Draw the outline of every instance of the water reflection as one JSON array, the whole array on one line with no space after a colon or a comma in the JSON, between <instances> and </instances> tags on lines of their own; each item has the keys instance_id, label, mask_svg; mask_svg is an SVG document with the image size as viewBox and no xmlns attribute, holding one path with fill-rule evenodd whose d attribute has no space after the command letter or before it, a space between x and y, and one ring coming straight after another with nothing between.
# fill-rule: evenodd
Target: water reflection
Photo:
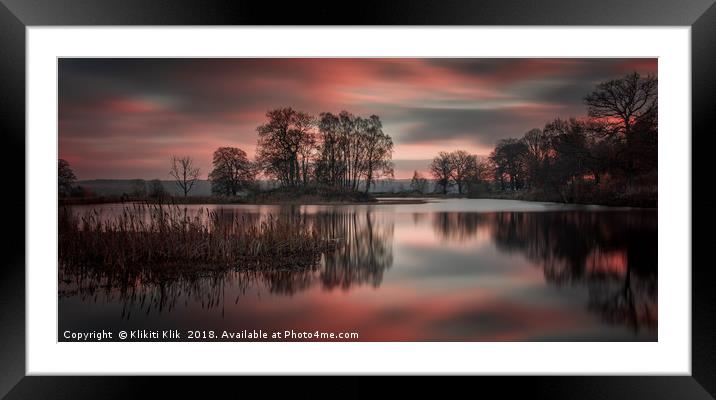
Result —
<instances>
[{"instance_id":1,"label":"water reflection","mask_svg":"<svg viewBox=\"0 0 716 400\"><path fill-rule=\"evenodd\" d=\"M337 212L323 213L316 215L315 226L321 235L337 238L341 241L342 245L335 253L325 257L320 275L321 287L328 289L339 287L344 290L348 290L354 285L369 284L374 287L378 287L383 279L383 272L393 264L393 244L394 222L381 218L382 214L375 215L371 210L363 213L354 212L346 213Z\"/></svg>"},{"instance_id":2,"label":"water reflection","mask_svg":"<svg viewBox=\"0 0 716 400\"><path fill-rule=\"evenodd\" d=\"M506 253L520 253L544 271L545 281L555 285L585 285L589 291L589 309L601 314L606 322L625 325L637 331L640 327L655 328L657 324L657 220L655 211L607 212L564 211L560 212L538 212L534 213L510 212L480 214L472 213L436 213L432 224L442 239L462 241L475 237L479 232L488 230L497 248Z\"/></svg>"},{"instance_id":3,"label":"water reflection","mask_svg":"<svg viewBox=\"0 0 716 400\"><path fill-rule=\"evenodd\" d=\"M226 286L245 294L248 288L259 287L273 294L290 296L316 286L328 291L338 288L346 291L353 287L364 285L377 287L382 283L384 270L393 264L393 238L394 224L381 215L369 210L357 211L337 210L312 213L301 212L300 206L282 206L269 212L246 212L239 209L222 209L217 212L218 218L233 221L237 217L245 223L256 224L267 218L281 218L295 224L304 224L315 229L321 237L338 239L339 246L332 254L324 255L317 266L295 270L253 270L207 271L199 275L175 274L169 279L157 280L148 268L135 275L125 275L118 280L116 274L106 274L99 270L84 269L79 273L60 268L60 297L78 297L84 301L97 301L101 295L104 301L120 300L123 304L123 317L127 318L131 315L127 308L138 307L146 310L171 311L180 299L183 303L198 302L204 308L211 308L224 302ZM233 302L238 302L240 295Z\"/></svg>"},{"instance_id":4,"label":"water reflection","mask_svg":"<svg viewBox=\"0 0 716 400\"><path fill-rule=\"evenodd\" d=\"M522 251L544 269L544 275L548 282L558 284L586 284L589 290L589 308L601 314L605 321L627 326L635 330L642 327L655 328L657 324L657 220L654 212L608 213L565 212L561 213L527 214L520 215L500 214L503 222L496 224L495 242L504 249Z\"/></svg>"},{"instance_id":5,"label":"water reflection","mask_svg":"<svg viewBox=\"0 0 716 400\"><path fill-rule=\"evenodd\" d=\"M373 207L335 207L275 206L257 209L225 208L220 213L229 220L240 214L246 223L257 223L264 218L285 218L293 223L310 225L323 237L338 238L341 244L335 253L323 257L318 265L299 271L248 271L208 272L202 276L177 276L171 280L154 280L151 275L129 276L119 283L109 281L101 275L73 275L60 271L60 297L91 303L97 302L119 304L122 319L129 320L137 313L169 314L177 308L199 305L202 309L221 313L222 319L229 308L241 305L242 296L272 297L269 301L296 296L312 290L349 292L361 287L380 288L395 260L396 225L402 226L400 240L406 240L408 235L426 251L435 251L447 245L470 250L487 243L502 257L513 256L524 258L532 267L540 269L546 283L555 288L581 289L587 294L580 306L605 322L634 330L655 330L657 326L657 220L655 211L627 211L463 212L397 213L393 210ZM448 272L425 261L421 265L437 277ZM481 251L477 250L474 269L482 268ZM363 304L351 302L351 307L358 310ZM374 295L378 300L384 294L379 290ZM414 275L426 269L413 268ZM407 270L418 265L402 265ZM404 282L392 282L400 287ZM286 308L286 302L276 306Z\"/></svg>"}]
</instances>

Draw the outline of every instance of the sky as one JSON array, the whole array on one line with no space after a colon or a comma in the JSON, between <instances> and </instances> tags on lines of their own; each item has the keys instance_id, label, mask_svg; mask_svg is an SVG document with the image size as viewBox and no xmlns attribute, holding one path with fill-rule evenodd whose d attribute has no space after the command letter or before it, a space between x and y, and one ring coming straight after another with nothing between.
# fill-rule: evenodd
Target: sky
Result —
<instances>
[{"instance_id":1,"label":"sky","mask_svg":"<svg viewBox=\"0 0 716 400\"><path fill-rule=\"evenodd\" d=\"M540 59L450 58L341 58L294 59L290 58L174 59L161 58L123 59L62 58L58 67L59 157L68 161L79 179L169 179L170 155L192 156L200 168L202 180L210 171L213 150L222 146L240 147L251 157L256 153L257 127L266 121L265 113L270 109L289 106L312 114L345 110L361 116L379 115L384 129L394 140L395 178L411 178L414 169L426 174L429 160L440 151L464 150L486 157L500 139L519 136L555 118L584 117L587 111L583 99L597 84L636 71L643 75L657 73L657 59L628 59L562 58Z\"/></svg>"}]
</instances>

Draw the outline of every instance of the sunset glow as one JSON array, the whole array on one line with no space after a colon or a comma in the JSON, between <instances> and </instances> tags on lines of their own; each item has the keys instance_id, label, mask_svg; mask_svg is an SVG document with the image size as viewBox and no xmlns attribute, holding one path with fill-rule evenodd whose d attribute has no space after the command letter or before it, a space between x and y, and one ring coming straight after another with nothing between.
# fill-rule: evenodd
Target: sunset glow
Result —
<instances>
[{"instance_id":1,"label":"sunset glow","mask_svg":"<svg viewBox=\"0 0 716 400\"><path fill-rule=\"evenodd\" d=\"M265 112L269 109L288 106L316 115L324 111L337 113L344 109L361 116L380 115L385 132L394 139L395 178L410 178L414 169L426 173L429 159L442 150L462 149L486 157L499 139L521 136L527 131L557 117L567 118L587 115L583 98L598 83L635 71L641 74L657 74L657 59L233 59L73 59L59 60L59 157L70 162L78 179L168 179L169 159L172 154L192 156L201 169L203 180L211 168L212 151L221 146L239 146L253 159L256 148L256 127L265 122Z\"/></svg>"}]
</instances>

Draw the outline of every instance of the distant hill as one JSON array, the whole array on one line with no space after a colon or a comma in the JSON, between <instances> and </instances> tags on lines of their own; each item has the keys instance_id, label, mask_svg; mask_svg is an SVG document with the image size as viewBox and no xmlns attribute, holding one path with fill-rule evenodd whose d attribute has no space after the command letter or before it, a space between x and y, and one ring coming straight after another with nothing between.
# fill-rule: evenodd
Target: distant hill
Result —
<instances>
[{"instance_id":1,"label":"distant hill","mask_svg":"<svg viewBox=\"0 0 716 400\"><path fill-rule=\"evenodd\" d=\"M120 196L124 194L132 194L136 190L136 186L140 180L132 179L97 179L77 181L77 184L82 187L88 189L97 196ZM410 189L411 179L394 179L392 180L378 180L370 191L373 192L398 192ZM209 180L198 180L189 195L192 196L211 196L211 186ZM167 192L175 196L180 196L184 193L179 189L174 181L162 180L162 185ZM272 182L268 181L260 181L261 186L267 188L273 186ZM429 182L429 190L433 189L433 181ZM143 181L147 183L150 181Z\"/></svg>"},{"instance_id":2,"label":"distant hill","mask_svg":"<svg viewBox=\"0 0 716 400\"><path fill-rule=\"evenodd\" d=\"M132 194L135 190L137 180L131 179L97 179L95 180L86 180L78 181L76 184L90 190L93 193L98 196L120 196L123 194ZM196 182L191 192L191 195L200 196L207 196L211 195L211 190L210 183L206 180L201 180ZM178 196L183 194L174 181L160 181L165 190L172 195ZM145 181L147 184L149 181Z\"/></svg>"}]
</instances>

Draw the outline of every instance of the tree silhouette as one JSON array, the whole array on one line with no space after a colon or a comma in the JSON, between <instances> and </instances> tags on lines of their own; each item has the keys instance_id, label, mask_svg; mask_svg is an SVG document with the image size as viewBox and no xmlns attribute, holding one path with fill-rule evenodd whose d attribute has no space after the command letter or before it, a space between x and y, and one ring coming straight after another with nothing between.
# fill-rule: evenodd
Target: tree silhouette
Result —
<instances>
[{"instance_id":1,"label":"tree silhouette","mask_svg":"<svg viewBox=\"0 0 716 400\"><path fill-rule=\"evenodd\" d=\"M632 126L643 117L648 115L655 110L657 102L657 80L654 76L641 77L636 71L620 79L600 83L594 91L585 97L585 101L588 106L588 113L590 117L601 118L613 118L618 120L621 128L627 140L631 140Z\"/></svg>"},{"instance_id":2,"label":"tree silhouette","mask_svg":"<svg viewBox=\"0 0 716 400\"><path fill-rule=\"evenodd\" d=\"M432 161L429 167L430 172L434 178L438 186L443 194L447 194L449 187L452 183L451 179L453 174L453 166L450 154L446 152L440 152Z\"/></svg>"},{"instance_id":3,"label":"tree silhouette","mask_svg":"<svg viewBox=\"0 0 716 400\"><path fill-rule=\"evenodd\" d=\"M495 177L499 182L502 190L506 189L505 177L509 182L511 191L518 190L523 188L526 163L526 157L528 149L526 144L522 141L518 139L503 139L498 144L491 154L490 159L495 166Z\"/></svg>"},{"instance_id":4,"label":"tree silhouette","mask_svg":"<svg viewBox=\"0 0 716 400\"><path fill-rule=\"evenodd\" d=\"M375 115L371 115L365 122L365 128L361 133L361 147L363 151L358 154L363 154L364 161L362 164L364 170L362 174L365 178L365 191L367 194L375 178L383 176L393 176L393 165L391 161L393 149L393 142L391 137L383 132L382 128L382 124L379 117Z\"/></svg>"},{"instance_id":5,"label":"tree silhouette","mask_svg":"<svg viewBox=\"0 0 716 400\"><path fill-rule=\"evenodd\" d=\"M72 190L73 186L77 180L75 175L68 162L63 159L58 159L58 191L61 196L65 196L70 194Z\"/></svg>"},{"instance_id":6,"label":"tree silhouette","mask_svg":"<svg viewBox=\"0 0 716 400\"><path fill-rule=\"evenodd\" d=\"M463 150L458 150L449 154L449 158L451 165L451 177L458 189L458 194L463 194L463 191L466 187L467 182L471 174L473 174L476 167L477 159L475 155L472 155Z\"/></svg>"},{"instance_id":7,"label":"tree silhouette","mask_svg":"<svg viewBox=\"0 0 716 400\"><path fill-rule=\"evenodd\" d=\"M169 173L174 179L177 186L181 189L185 198L193 187L198 179L200 173L200 169L194 166L193 159L188 156L181 157L173 156L171 158L171 168Z\"/></svg>"},{"instance_id":8,"label":"tree silhouette","mask_svg":"<svg viewBox=\"0 0 716 400\"><path fill-rule=\"evenodd\" d=\"M315 147L315 142L313 130L315 121L309 114L295 110L290 107L269 110L266 115L269 121L258 127L257 131L259 136L257 151L257 161L266 174L278 180L285 186L297 186L308 181L307 170L307 165Z\"/></svg>"},{"instance_id":9,"label":"tree silhouette","mask_svg":"<svg viewBox=\"0 0 716 400\"><path fill-rule=\"evenodd\" d=\"M236 196L238 191L248 188L254 181L255 174L254 167L248 159L246 153L241 149L233 147L219 147L213 154L213 169L208 176L211 183L212 192L219 195Z\"/></svg>"}]
</instances>

